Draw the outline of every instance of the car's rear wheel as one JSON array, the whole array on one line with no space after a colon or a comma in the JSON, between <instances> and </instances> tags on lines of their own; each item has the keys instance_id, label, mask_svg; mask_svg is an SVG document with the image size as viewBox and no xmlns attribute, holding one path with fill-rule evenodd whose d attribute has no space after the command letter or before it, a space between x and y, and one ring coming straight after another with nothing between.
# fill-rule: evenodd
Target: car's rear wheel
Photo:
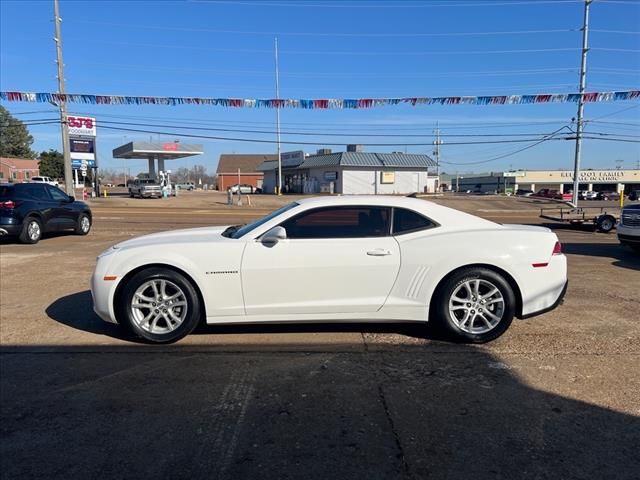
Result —
<instances>
[{"instance_id":1,"label":"car's rear wheel","mask_svg":"<svg viewBox=\"0 0 640 480\"><path fill-rule=\"evenodd\" d=\"M132 276L127 282L118 301L119 311L118 320L124 325L135 335L147 341L154 343L171 343L181 339L193 331L200 319L201 306L197 292L191 282L183 275L173 270L161 268L150 268L141 271Z\"/></svg>"},{"instance_id":2,"label":"car's rear wheel","mask_svg":"<svg viewBox=\"0 0 640 480\"><path fill-rule=\"evenodd\" d=\"M27 244L36 244L42 237L42 226L40 220L34 217L27 217L23 222L22 230L19 236L19 242Z\"/></svg>"},{"instance_id":3,"label":"car's rear wheel","mask_svg":"<svg viewBox=\"0 0 640 480\"><path fill-rule=\"evenodd\" d=\"M78 221L75 229L75 233L79 235L87 235L91 228L91 220L87 214L81 214L78 219Z\"/></svg>"},{"instance_id":4,"label":"car's rear wheel","mask_svg":"<svg viewBox=\"0 0 640 480\"><path fill-rule=\"evenodd\" d=\"M515 314L516 302L514 293L508 282L503 276L492 270L478 267L461 269L455 272L440 285L435 296L432 311L435 315L435 320L444 332L457 340L470 343L484 343L495 339L502 335L509 327Z\"/></svg>"}]
</instances>

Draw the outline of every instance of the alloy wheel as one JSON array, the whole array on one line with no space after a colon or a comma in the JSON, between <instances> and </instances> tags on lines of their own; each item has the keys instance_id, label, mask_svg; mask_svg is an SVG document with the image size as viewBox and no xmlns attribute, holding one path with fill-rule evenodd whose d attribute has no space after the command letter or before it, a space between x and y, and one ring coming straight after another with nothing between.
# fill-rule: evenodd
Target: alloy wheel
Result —
<instances>
[{"instance_id":1,"label":"alloy wheel","mask_svg":"<svg viewBox=\"0 0 640 480\"><path fill-rule=\"evenodd\" d=\"M41 233L40 224L36 221L31 221L28 225L28 235L31 241L37 241L40 237Z\"/></svg>"},{"instance_id":2,"label":"alloy wheel","mask_svg":"<svg viewBox=\"0 0 640 480\"><path fill-rule=\"evenodd\" d=\"M186 295L178 285L168 280L156 278L145 282L135 291L130 305L131 317L141 329L153 334L165 334L173 331L181 325L187 316L188 305Z\"/></svg>"},{"instance_id":3,"label":"alloy wheel","mask_svg":"<svg viewBox=\"0 0 640 480\"><path fill-rule=\"evenodd\" d=\"M459 329L470 334L484 334L494 329L501 322L505 309L505 300L499 288L491 282L483 279L471 279L463 282L455 288L449 299L449 309L450 317Z\"/></svg>"}]
</instances>

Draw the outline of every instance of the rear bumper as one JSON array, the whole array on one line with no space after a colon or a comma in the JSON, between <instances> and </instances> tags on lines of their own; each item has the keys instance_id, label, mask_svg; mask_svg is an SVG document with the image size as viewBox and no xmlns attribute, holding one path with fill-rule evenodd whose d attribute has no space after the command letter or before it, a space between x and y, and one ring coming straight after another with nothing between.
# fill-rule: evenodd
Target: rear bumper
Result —
<instances>
[{"instance_id":1,"label":"rear bumper","mask_svg":"<svg viewBox=\"0 0 640 480\"><path fill-rule=\"evenodd\" d=\"M22 224L0 224L0 236L18 236L20 233L22 229Z\"/></svg>"},{"instance_id":2,"label":"rear bumper","mask_svg":"<svg viewBox=\"0 0 640 480\"><path fill-rule=\"evenodd\" d=\"M520 319L526 319L546 313L553 310L563 303L566 292L568 288L568 279L564 285L559 295L553 304L540 310L526 314L521 316Z\"/></svg>"}]
</instances>

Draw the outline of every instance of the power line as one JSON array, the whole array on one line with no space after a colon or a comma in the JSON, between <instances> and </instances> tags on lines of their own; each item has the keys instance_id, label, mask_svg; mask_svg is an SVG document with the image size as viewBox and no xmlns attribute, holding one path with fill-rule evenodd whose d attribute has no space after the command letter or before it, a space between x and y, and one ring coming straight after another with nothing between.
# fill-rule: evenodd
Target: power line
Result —
<instances>
[{"instance_id":1,"label":"power line","mask_svg":"<svg viewBox=\"0 0 640 480\"><path fill-rule=\"evenodd\" d=\"M175 137L194 138L213 140L275 144L276 140L250 138L224 137L182 133L120 127L104 126L100 128L121 131L126 131ZM520 139L498 140L486 140L458 142L448 142L447 145L469 145L490 144L513 143L524 143L534 141L543 141L551 138L548 136L541 139ZM392 147L405 146L431 146L432 142L424 143L410 143L406 142L392 143L369 143L363 142L362 145L371 146L388 146ZM344 142L338 143L316 142L287 141L283 141L279 142L283 144L302 145L313 145L340 146L344 145ZM595 137L583 137L588 139L618 141L640 143L640 140L631 140ZM553 138L559 140L565 140L568 138Z\"/></svg>"},{"instance_id":2,"label":"power line","mask_svg":"<svg viewBox=\"0 0 640 480\"><path fill-rule=\"evenodd\" d=\"M286 7L321 8L339 8L343 9L366 8L439 8L462 7L516 6L529 5L564 4L578 3L582 0L517 0L506 2L494 2L454 3L425 3L425 2L409 4L395 3L386 4L380 3L371 3L345 4L340 2L324 3L290 2L258 2L242 1L220 0L197 0L193 3L212 4L224 4L238 6Z\"/></svg>"},{"instance_id":3,"label":"power line","mask_svg":"<svg viewBox=\"0 0 640 480\"><path fill-rule=\"evenodd\" d=\"M141 29L153 29L181 31L202 32L247 35L286 36L327 37L433 37L460 36L481 36L504 35L542 34L575 32L579 29L521 30L477 32L391 32L386 33L380 32L315 32L301 31L297 32L285 31L281 32L267 31L254 31L219 29L184 27L160 25L127 24L86 20L71 20L70 23L108 26Z\"/></svg>"}]
</instances>

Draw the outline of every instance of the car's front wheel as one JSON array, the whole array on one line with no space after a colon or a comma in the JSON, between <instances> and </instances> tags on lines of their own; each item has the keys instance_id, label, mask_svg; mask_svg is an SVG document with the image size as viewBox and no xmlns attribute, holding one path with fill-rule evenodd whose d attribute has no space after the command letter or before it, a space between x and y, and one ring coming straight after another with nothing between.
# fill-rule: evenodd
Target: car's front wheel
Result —
<instances>
[{"instance_id":1,"label":"car's front wheel","mask_svg":"<svg viewBox=\"0 0 640 480\"><path fill-rule=\"evenodd\" d=\"M458 340L470 343L486 343L499 337L509 328L515 314L516 300L512 288L503 276L492 270L478 267L461 269L455 272L445 280L436 293L431 311L436 315L434 319L446 333Z\"/></svg>"},{"instance_id":2,"label":"car's front wheel","mask_svg":"<svg viewBox=\"0 0 640 480\"><path fill-rule=\"evenodd\" d=\"M193 331L200 319L201 308L198 295L193 285L184 275L169 269L155 267L139 271L127 281L118 300L118 320L135 335L147 341L154 343L171 343L181 339Z\"/></svg>"}]
</instances>

